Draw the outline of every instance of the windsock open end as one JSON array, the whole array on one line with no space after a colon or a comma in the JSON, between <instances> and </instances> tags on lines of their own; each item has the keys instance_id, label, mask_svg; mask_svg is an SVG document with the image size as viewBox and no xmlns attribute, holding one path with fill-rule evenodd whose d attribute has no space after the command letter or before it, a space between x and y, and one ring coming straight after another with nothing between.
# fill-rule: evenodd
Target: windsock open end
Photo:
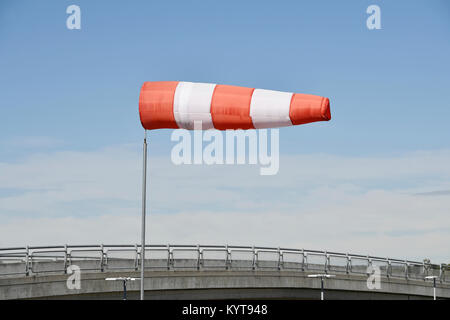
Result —
<instances>
[{"instance_id":1,"label":"windsock open end","mask_svg":"<svg viewBox=\"0 0 450 320\"><path fill-rule=\"evenodd\" d=\"M154 82L145 82L142 86L139 99L139 110L140 120L143 127L148 130L166 128L179 128L175 120L173 108L175 91L179 82L177 81L156 81Z\"/></svg>"}]
</instances>

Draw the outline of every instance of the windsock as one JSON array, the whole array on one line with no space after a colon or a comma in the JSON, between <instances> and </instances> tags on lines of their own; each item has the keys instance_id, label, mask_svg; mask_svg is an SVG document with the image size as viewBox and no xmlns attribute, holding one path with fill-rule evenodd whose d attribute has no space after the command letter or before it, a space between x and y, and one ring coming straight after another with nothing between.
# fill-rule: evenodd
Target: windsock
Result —
<instances>
[{"instance_id":1,"label":"windsock","mask_svg":"<svg viewBox=\"0 0 450 320\"><path fill-rule=\"evenodd\" d=\"M140 90L139 107L140 119L143 127L148 130L167 128L181 128L191 130L200 128L204 130L211 129L225 130L232 129L256 129L281 127L304 124L319 121L327 121L331 119L329 99L324 97L306 94L284 92L227 85L171 81L159 81L155 82L145 82Z\"/></svg>"}]
</instances>

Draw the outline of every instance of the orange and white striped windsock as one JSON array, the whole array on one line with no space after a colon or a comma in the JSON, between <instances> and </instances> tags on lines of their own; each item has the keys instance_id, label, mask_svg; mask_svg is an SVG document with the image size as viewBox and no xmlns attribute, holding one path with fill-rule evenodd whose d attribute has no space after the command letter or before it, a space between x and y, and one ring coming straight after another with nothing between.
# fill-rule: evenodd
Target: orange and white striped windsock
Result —
<instances>
[{"instance_id":1,"label":"orange and white striped windsock","mask_svg":"<svg viewBox=\"0 0 450 320\"><path fill-rule=\"evenodd\" d=\"M201 123L203 130L215 128L219 130L238 129L256 129L281 127L302 124L319 121L327 121L331 119L329 98L306 94L291 93L226 85L171 81L144 82L140 93L139 106L140 119L144 129L179 128L194 130L194 122Z\"/></svg>"}]
</instances>

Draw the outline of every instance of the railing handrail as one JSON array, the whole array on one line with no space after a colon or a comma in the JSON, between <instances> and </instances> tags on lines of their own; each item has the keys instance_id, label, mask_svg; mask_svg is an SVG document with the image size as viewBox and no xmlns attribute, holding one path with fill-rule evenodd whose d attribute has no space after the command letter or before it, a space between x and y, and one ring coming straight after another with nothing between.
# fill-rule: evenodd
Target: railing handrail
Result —
<instances>
[{"instance_id":1,"label":"railing handrail","mask_svg":"<svg viewBox=\"0 0 450 320\"><path fill-rule=\"evenodd\" d=\"M357 254L352 254L339 252L305 249L278 247L263 247L251 246L229 245L196 245L188 244L190 245L180 244L145 244L146 250L149 248L167 248L168 246L171 248L176 248L197 249L198 247L201 249L205 248L236 249L260 250L281 251L285 251L303 253L322 254L344 256L348 255L355 258L371 259L403 263L406 262L412 264L423 264L423 262L418 261L383 257ZM0 258L2 255L2 251L7 251L30 250L28 251L51 249L77 249L90 248L94 249L109 248L135 248L136 244L96 244L92 245L60 245L44 246L12 247L0 248ZM432 265L439 266L440 264L430 263L427 265ZM141 244L137 244L138 248L141 248Z\"/></svg>"}]
</instances>

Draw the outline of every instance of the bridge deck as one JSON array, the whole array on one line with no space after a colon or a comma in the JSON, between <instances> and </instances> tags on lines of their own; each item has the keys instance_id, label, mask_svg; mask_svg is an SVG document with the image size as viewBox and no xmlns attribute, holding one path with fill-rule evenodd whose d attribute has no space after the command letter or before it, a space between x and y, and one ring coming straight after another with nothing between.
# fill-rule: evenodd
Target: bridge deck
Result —
<instances>
[{"instance_id":1,"label":"bridge deck","mask_svg":"<svg viewBox=\"0 0 450 320\"><path fill-rule=\"evenodd\" d=\"M427 263L339 253L277 248L216 246L147 246L146 251L146 297L153 299L178 298L200 299L211 298L261 298L312 299L319 296L317 291L320 287L320 280L306 277L309 273L333 273L334 278L326 279L326 289L329 298L356 299L393 299L431 298L433 293L432 284L424 278L431 275L437 277L437 296L443 298L450 298L450 279L447 266ZM123 283L105 280L105 278L123 276L138 277L140 247L136 246L74 246L0 249L0 299L57 298L110 298L121 297ZM80 271L81 289L68 289L67 280L71 275L69 265ZM381 288L370 290L367 285L368 274L375 269L380 273ZM128 283L130 298L137 297L139 281Z\"/></svg>"}]
</instances>

